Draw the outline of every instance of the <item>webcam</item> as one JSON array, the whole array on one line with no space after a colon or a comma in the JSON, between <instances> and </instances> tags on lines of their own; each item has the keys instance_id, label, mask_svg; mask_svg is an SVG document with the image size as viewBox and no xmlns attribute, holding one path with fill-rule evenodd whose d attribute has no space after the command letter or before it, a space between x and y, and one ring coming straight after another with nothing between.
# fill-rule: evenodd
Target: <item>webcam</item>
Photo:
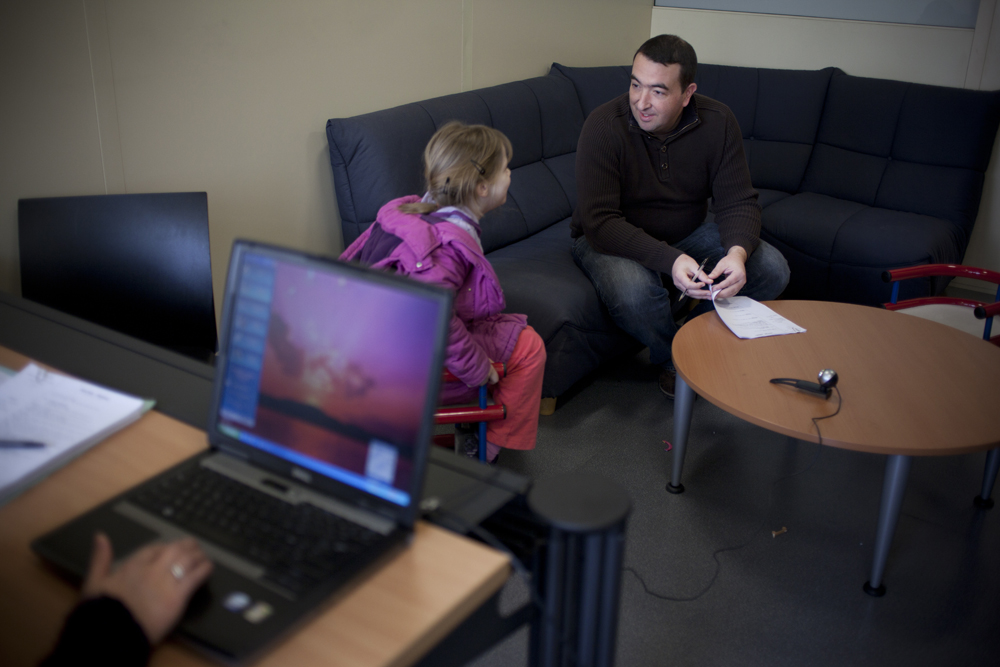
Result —
<instances>
[{"instance_id":1,"label":"webcam","mask_svg":"<svg viewBox=\"0 0 1000 667\"><path fill-rule=\"evenodd\" d=\"M837 385L838 379L837 373L831 369L823 369L818 374L818 382L816 383L803 380L788 378L774 378L769 381L774 384L780 384L790 386L811 393L821 395L825 398L829 397L833 388Z\"/></svg>"}]
</instances>

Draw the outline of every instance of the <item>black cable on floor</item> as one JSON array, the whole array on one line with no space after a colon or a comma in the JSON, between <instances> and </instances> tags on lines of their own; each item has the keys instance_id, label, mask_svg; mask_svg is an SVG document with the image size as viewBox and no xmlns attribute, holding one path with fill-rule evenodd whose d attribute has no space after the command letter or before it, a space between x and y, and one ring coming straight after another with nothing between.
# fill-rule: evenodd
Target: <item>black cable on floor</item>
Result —
<instances>
[{"instance_id":1,"label":"black cable on floor","mask_svg":"<svg viewBox=\"0 0 1000 667\"><path fill-rule=\"evenodd\" d=\"M778 478L771 483L768 494L768 500L761 523L751 534L747 540L739 544L725 547L718 549L712 553L712 558L715 562L715 570L708 584L699 592L693 596L687 597L678 597L665 595L650 589L643 578L637 570L629 566L623 567L623 571L631 573L639 582L646 594L658 599L674 602L691 602L697 600L709 591L714 585L721 570L721 564L718 558L719 554L727 552L740 550L750 544L766 526L773 503L773 492L776 485L785 480L803 474L812 468L818 459L822 448L822 437L818 422L836 416L840 412L842 404L842 397L838 387L834 387L838 398L838 404L836 410L830 414L812 418L813 424L817 431L818 440L816 451L811 461L802 469L793 473Z\"/></svg>"}]
</instances>

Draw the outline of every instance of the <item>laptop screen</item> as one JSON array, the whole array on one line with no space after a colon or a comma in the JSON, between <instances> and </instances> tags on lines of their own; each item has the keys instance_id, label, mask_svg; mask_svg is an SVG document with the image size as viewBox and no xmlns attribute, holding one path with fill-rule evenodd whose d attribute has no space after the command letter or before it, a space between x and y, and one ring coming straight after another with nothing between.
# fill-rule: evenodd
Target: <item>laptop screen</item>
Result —
<instances>
[{"instance_id":1,"label":"laptop screen","mask_svg":"<svg viewBox=\"0 0 1000 667\"><path fill-rule=\"evenodd\" d=\"M414 475L422 474L425 456L437 394L450 302L447 293L410 281L327 260L318 260L301 254L237 242L228 287L219 373L223 373L221 390L217 388L215 428L224 435L292 464L291 474L302 479L316 473L399 506L408 506L420 486Z\"/></svg>"}]
</instances>

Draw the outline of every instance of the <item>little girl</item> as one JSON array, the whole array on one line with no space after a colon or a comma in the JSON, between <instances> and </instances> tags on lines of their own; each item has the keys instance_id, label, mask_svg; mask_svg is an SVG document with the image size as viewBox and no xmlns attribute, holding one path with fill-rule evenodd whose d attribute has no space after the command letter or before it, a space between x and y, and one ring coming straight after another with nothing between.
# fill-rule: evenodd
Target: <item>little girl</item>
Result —
<instances>
[{"instance_id":1,"label":"little girl","mask_svg":"<svg viewBox=\"0 0 1000 667\"><path fill-rule=\"evenodd\" d=\"M505 203L510 180L511 144L504 134L490 127L450 122L439 129L430 139L423 156L427 189L422 198L415 195L392 200L381 208L375 221L340 257L387 270L452 290L455 296L445 359L445 367L463 382L442 385L442 404L472 400L479 386L490 383L494 400L507 406L506 419L487 423L487 460L494 461L501 447L525 450L535 448L545 353L541 338L526 322L526 316L502 313L505 303L500 283L481 246L480 217ZM490 361L506 362L506 377L500 380Z\"/></svg>"}]
</instances>

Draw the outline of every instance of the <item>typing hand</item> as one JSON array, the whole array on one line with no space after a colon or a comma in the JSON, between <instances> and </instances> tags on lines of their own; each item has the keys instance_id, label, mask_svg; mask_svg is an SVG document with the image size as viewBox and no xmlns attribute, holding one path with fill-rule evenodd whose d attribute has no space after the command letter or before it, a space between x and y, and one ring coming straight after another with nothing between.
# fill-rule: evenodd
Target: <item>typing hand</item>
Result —
<instances>
[{"instance_id":1,"label":"typing hand","mask_svg":"<svg viewBox=\"0 0 1000 667\"><path fill-rule=\"evenodd\" d=\"M117 599L127 607L152 644L160 642L177 622L194 592L205 580L212 570L213 564L190 537L167 544L157 543L147 545L113 568L113 547L105 534L99 533L95 537L89 570L82 590L84 597L108 596Z\"/></svg>"}]
</instances>

